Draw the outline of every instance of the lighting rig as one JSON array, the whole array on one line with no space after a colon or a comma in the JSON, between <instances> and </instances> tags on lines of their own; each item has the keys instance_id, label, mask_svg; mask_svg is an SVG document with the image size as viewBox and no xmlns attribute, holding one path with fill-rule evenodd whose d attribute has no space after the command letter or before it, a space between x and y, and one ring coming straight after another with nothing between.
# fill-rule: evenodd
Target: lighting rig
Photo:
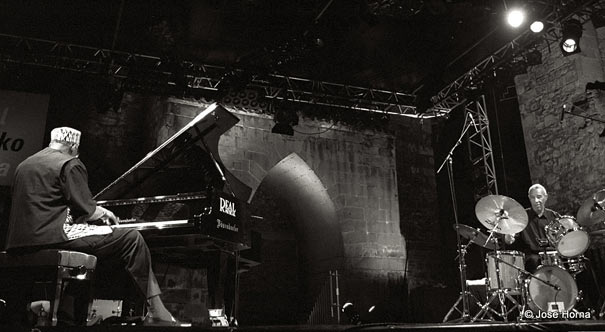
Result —
<instances>
[{"instance_id":1,"label":"lighting rig","mask_svg":"<svg viewBox=\"0 0 605 332\"><path fill-rule=\"evenodd\" d=\"M0 63L24 65L99 75L122 81L125 89L173 93L182 96L199 96L216 94L227 79L248 74L243 68L228 68L189 61L176 62L156 56L126 52L6 34L0 34ZM420 118L429 118L440 115L441 111L418 115L415 104L415 95L406 93L348 85L277 74L247 76L247 88L262 92L259 97L272 100L325 106L351 110Z\"/></svg>"},{"instance_id":2,"label":"lighting rig","mask_svg":"<svg viewBox=\"0 0 605 332\"><path fill-rule=\"evenodd\" d=\"M599 14L605 12L605 1L589 0L587 1L578 1L574 9L567 10L565 15L561 14L556 6L540 21L543 30L537 29L540 24L535 21L534 28L521 32L518 36L483 60L439 91L431 100L433 104L433 109L440 110L451 110L467 102L463 92L466 87L483 78L493 74L496 69L513 61L529 49L535 49L536 44L546 41L548 46L552 43L558 43L565 56L571 54L579 52L579 39L581 35L581 26L589 20L605 22ZM545 24L542 22L553 22L557 24L549 23ZM565 47L569 52L565 52Z\"/></svg>"}]
</instances>

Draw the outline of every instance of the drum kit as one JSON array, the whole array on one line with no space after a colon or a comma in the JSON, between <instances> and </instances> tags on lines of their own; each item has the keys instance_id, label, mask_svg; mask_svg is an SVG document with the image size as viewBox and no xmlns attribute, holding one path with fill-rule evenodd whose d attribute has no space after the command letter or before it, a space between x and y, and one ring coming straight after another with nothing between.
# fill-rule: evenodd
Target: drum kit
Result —
<instances>
[{"instance_id":1,"label":"drum kit","mask_svg":"<svg viewBox=\"0 0 605 332\"><path fill-rule=\"evenodd\" d=\"M494 320L495 315L505 322L518 310L516 320L523 320L527 309L537 314L544 312L566 312L574 310L581 299L581 293L576 282L576 275L588 268L588 259L583 256L589 246L590 236L586 228L605 221L605 190L601 190L585 201L578 210L577 217L569 216L561 216L544 227L547 237L540 243L544 250L540 254L540 264L534 273L525 270L525 255L520 251L499 249L498 238L522 232L528 226L528 216L524 208L512 198L500 195L491 195L481 198L475 206L475 214L481 224L487 228L488 234L466 225L456 223L455 228L459 235L468 242L459 248L459 261L463 288L460 297L444 318L444 322L448 321L450 315L456 310L472 322L479 320ZM488 298L484 304L468 291L464 258L467 247L472 244L476 244L491 251L486 254L485 262L487 266L485 283ZM474 299L480 310L471 318L468 312L470 298ZM459 303L465 303L462 313L457 307ZM547 247L556 248L549 251Z\"/></svg>"}]
</instances>

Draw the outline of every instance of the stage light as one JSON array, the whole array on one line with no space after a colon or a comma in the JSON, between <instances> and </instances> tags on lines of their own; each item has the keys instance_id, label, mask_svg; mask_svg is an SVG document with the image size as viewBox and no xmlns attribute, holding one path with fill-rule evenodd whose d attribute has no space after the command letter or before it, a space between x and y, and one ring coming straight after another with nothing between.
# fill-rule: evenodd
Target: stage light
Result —
<instances>
[{"instance_id":1,"label":"stage light","mask_svg":"<svg viewBox=\"0 0 605 332\"><path fill-rule=\"evenodd\" d=\"M285 135L293 136L294 132L293 126L298 125L298 116L296 112L292 110L285 110L278 107L275 111L274 120L275 124L271 131L273 133Z\"/></svg>"},{"instance_id":2,"label":"stage light","mask_svg":"<svg viewBox=\"0 0 605 332\"><path fill-rule=\"evenodd\" d=\"M530 30L535 33L539 33L543 31L544 27L544 23L540 21L534 21L530 26Z\"/></svg>"},{"instance_id":3,"label":"stage light","mask_svg":"<svg viewBox=\"0 0 605 332\"><path fill-rule=\"evenodd\" d=\"M562 23L562 36L560 44L560 47L563 54L565 56L581 52L580 45L580 39L582 35L582 25L577 19L571 19Z\"/></svg>"},{"instance_id":4,"label":"stage light","mask_svg":"<svg viewBox=\"0 0 605 332\"><path fill-rule=\"evenodd\" d=\"M525 20L525 14L522 10L516 9L511 9L507 14L507 20L508 24L514 28L517 28L523 24Z\"/></svg>"}]
</instances>

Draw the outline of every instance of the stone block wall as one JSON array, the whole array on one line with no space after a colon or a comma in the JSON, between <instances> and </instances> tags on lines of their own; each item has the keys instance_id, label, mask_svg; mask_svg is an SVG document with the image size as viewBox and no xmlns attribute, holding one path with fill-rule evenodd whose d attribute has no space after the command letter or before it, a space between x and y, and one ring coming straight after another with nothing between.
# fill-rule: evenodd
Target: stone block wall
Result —
<instances>
[{"instance_id":1,"label":"stone block wall","mask_svg":"<svg viewBox=\"0 0 605 332\"><path fill-rule=\"evenodd\" d=\"M600 135L604 127L601 123L568 114L561 121L562 111L568 111L576 114L602 119L603 103L599 92L585 92L586 83L604 80L603 61L605 45L605 28L595 30L589 20L584 26L584 31L580 44L582 52L564 58L555 43L550 44L550 49L544 44L542 48L542 64L530 67L527 74L517 76L515 80L532 182L543 184L549 192L549 206L563 214L576 215L581 202L605 185L601 175L605 170L605 152L602 148L605 138ZM571 108L574 103L580 106Z\"/></svg>"},{"instance_id":2,"label":"stone block wall","mask_svg":"<svg viewBox=\"0 0 605 332\"><path fill-rule=\"evenodd\" d=\"M410 291L423 285L434 285L443 281L445 268L443 264L443 234L439 222L435 165L433 145L433 123L429 121L419 121L418 119L396 118L393 124L396 135L397 180L399 191L400 226L406 240L407 248L407 270L408 287Z\"/></svg>"}]
</instances>

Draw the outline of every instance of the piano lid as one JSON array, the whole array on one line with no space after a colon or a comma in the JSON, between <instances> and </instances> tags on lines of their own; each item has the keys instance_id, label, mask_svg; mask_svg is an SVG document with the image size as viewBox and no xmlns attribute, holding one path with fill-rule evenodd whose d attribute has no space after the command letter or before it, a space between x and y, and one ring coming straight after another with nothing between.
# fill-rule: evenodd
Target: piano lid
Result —
<instances>
[{"instance_id":1,"label":"piano lid","mask_svg":"<svg viewBox=\"0 0 605 332\"><path fill-rule=\"evenodd\" d=\"M229 173L223 165L218 155L218 143L220 136L235 125L240 120L223 107L215 103L208 107L180 130L137 163L122 175L93 197L97 200L125 199L205 191L211 187L233 194L241 200L247 200L250 194L250 188Z\"/></svg>"}]
</instances>

